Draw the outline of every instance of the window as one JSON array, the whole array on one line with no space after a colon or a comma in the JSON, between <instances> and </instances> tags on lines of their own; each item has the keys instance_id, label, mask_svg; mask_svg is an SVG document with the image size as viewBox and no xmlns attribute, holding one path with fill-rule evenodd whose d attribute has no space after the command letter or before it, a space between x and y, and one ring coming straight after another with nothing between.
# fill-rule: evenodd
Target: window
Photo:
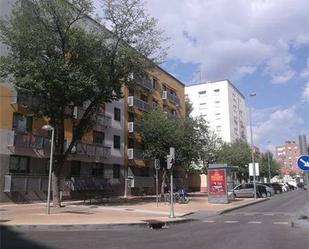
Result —
<instances>
[{"instance_id":1,"label":"window","mask_svg":"<svg viewBox=\"0 0 309 249\"><path fill-rule=\"evenodd\" d=\"M71 166L71 176L80 176L80 174L81 162L79 161L72 161Z\"/></svg>"},{"instance_id":2,"label":"window","mask_svg":"<svg viewBox=\"0 0 309 249\"><path fill-rule=\"evenodd\" d=\"M104 132L93 131L93 143L98 144L104 144L105 135Z\"/></svg>"},{"instance_id":3,"label":"window","mask_svg":"<svg viewBox=\"0 0 309 249\"><path fill-rule=\"evenodd\" d=\"M158 85L157 79L154 79L153 77L152 84L153 89L157 89L157 83Z\"/></svg>"},{"instance_id":4,"label":"window","mask_svg":"<svg viewBox=\"0 0 309 249\"><path fill-rule=\"evenodd\" d=\"M26 117L22 114L13 112L13 126L12 124L13 129L15 129L21 131L32 131L32 117Z\"/></svg>"},{"instance_id":5,"label":"window","mask_svg":"<svg viewBox=\"0 0 309 249\"><path fill-rule=\"evenodd\" d=\"M221 90L219 89L215 89L214 92L219 92Z\"/></svg>"},{"instance_id":6,"label":"window","mask_svg":"<svg viewBox=\"0 0 309 249\"><path fill-rule=\"evenodd\" d=\"M204 97L204 96L206 93L206 91L200 91L198 92L199 96L200 97Z\"/></svg>"},{"instance_id":7,"label":"window","mask_svg":"<svg viewBox=\"0 0 309 249\"><path fill-rule=\"evenodd\" d=\"M204 102L202 103L198 104L200 105L206 105L208 103Z\"/></svg>"},{"instance_id":8,"label":"window","mask_svg":"<svg viewBox=\"0 0 309 249\"><path fill-rule=\"evenodd\" d=\"M114 110L114 120L117 121L121 121L121 110L120 109L115 107Z\"/></svg>"},{"instance_id":9,"label":"window","mask_svg":"<svg viewBox=\"0 0 309 249\"><path fill-rule=\"evenodd\" d=\"M114 164L113 167L113 178L117 178L116 179L120 178L120 165L118 164Z\"/></svg>"},{"instance_id":10,"label":"window","mask_svg":"<svg viewBox=\"0 0 309 249\"><path fill-rule=\"evenodd\" d=\"M104 164L102 163L94 163L92 167L92 176L103 177L104 177Z\"/></svg>"},{"instance_id":11,"label":"window","mask_svg":"<svg viewBox=\"0 0 309 249\"><path fill-rule=\"evenodd\" d=\"M149 177L149 168L147 167L142 167L141 169L140 167L140 172L142 177Z\"/></svg>"},{"instance_id":12,"label":"window","mask_svg":"<svg viewBox=\"0 0 309 249\"><path fill-rule=\"evenodd\" d=\"M113 136L114 146L113 145L114 149L120 149L120 136L116 135Z\"/></svg>"},{"instance_id":13,"label":"window","mask_svg":"<svg viewBox=\"0 0 309 249\"><path fill-rule=\"evenodd\" d=\"M9 172L12 173L28 173L30 172L29 167L29 157L19 156L10 156L9 168Z\"/></svg>"},{"instance_id":14,"label":"window","mask_svg":"<svg viewBox=\"0 0 309 249\"><path fill-rule=\"evenodd\" d=\"M166 91L167 89L167 88L165 84L163 84L163 90Z\"/></svg>"}]
</instances>

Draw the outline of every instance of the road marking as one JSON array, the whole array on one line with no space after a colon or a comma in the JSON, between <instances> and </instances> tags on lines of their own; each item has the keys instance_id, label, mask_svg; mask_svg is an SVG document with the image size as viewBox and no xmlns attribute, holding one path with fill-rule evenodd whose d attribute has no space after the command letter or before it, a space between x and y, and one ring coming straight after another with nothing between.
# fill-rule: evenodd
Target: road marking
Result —
<instances>
[{"instance_id":1,"label":"road marking","mask_svg":"<svg viewBox=\"0 0 309 249\"><path fill-rule=\"evenodd\" d=\"M259 221L249 221L248 224L261 224L263 222Z\"/></svg>"},{"instance_id":2,"label":"road marking","mask_svg":"<svg viewBox=\"0 0 309 249\"><path fill-rule=\"evenodd\" d=\"M224 223L232 224L240 222L238 221L224 221Z\"/></svg>"},{"instance_id":3,"label":"road marking","mask_svg":"<svg viewBox=\"0 0 309 249\"><path fill-rule=\"evenodd\" d=\"M272 224L281 225L289 225L289 222L275 222Z\"/></svg>"},{"instance_id":4,"label":"road marking","mask_svg":"<svg viewBox=\"0 0 309 249\"><path fill-rule=\"evenodd\" d=\"M204 223L215 223L217 221L211 220L203 220Z\"/></svg>"},{"instance_id":5,"label":"road marking","mask_svg":"<svg viewBox=\"0 0 309 249\"><path fill-rule=\"evenodd\" d=\"M274 213L264 213L265 216L274 216Z\"/></svg>"}]
</instances>

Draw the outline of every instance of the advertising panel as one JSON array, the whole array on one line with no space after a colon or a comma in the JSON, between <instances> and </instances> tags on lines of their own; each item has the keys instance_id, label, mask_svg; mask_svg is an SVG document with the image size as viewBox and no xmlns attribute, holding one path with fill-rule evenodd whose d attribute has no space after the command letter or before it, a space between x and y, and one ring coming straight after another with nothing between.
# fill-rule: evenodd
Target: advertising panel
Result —
<instances>
[{"instance_id":1,"label":"advertising panel","mask_svg":"<svg viewBox=\"0 0 309 249\"><path fill-rule=\"evenodd\" d=\"M208 171L209 183L209 195L225 195L227 194L226 189L226 185L225 170L223 169L212 169Z\"/></svg>"}]
</instances>

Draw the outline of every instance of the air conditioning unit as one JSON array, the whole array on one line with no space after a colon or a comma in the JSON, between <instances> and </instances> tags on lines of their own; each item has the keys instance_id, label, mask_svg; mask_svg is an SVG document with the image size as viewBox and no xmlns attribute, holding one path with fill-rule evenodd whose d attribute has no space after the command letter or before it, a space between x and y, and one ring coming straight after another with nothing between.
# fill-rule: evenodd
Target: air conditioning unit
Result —
<instances>
[{"instance_id":1,"label":"air conditioning unit","mask_svg":"<svg viewBox=\"0 0 309 249\"><path fill-rule=\"evenodd\" d=\"M133 133L134 131L134 122L128 122L128 131L129 133Z\"/></svg>"},{"instance_id":2,"label":"air conditioning unit","mask_svg":"<svg viewBox=\"0 0 309 249\"><path fill-rule=\"evenodd\" d=\"M133 103L134 98L133 100L134 97L133 96L129 96L128 99L128 106L131 107L133 106L134 102Z\"/></svg>"},{"instance_id":3,"label":"air conditioning unit","mask_svg":"<svg viewBox=\"0 0 309 249\"><path fill-rule=\"evenodd\" d=\"M163 100L167 100L167 91L163 91L162 98Z\"/></svg>"},{"instance_id":4,"label":"air conditioning unit","mask_svg":"<svg viewBox=\"0 0 309 249\"><path fill-rule=\"evenodd\" d=\"M78 118L78 107L76 106L74 106L73 111L73 118L76 119Z\"/></svg>"},{"instance_id":5,"label":"air conditioning unit","mask_svg":"<svg viewBox=\"0 0 309 249\"><path fill-rule=\"evenodd\" d=\"M134 149L128 149L128 153L126 154L128 154L128 158L129 160L134 159Z\"/></svg>"}]
</instances>

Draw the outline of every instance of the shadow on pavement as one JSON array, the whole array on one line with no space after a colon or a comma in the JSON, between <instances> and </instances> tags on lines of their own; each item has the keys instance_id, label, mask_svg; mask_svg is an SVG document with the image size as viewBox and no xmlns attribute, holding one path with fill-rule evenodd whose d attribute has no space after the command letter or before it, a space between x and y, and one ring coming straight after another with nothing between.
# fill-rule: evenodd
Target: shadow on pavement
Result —
<instances>
[{"instance_id":1,"label":"shadow on pavement","mask_svg":"<svg viewBox=\"0 0 309 249\"><path fill-rule=\"evenodd\" d=\"M38 244L27 239L23 237L21 233L14 231L8 227L6 226L0 226L0 248L3 249L52 249L51 247L47 247L43 245Z\"/></svg>"}]
</instances>

